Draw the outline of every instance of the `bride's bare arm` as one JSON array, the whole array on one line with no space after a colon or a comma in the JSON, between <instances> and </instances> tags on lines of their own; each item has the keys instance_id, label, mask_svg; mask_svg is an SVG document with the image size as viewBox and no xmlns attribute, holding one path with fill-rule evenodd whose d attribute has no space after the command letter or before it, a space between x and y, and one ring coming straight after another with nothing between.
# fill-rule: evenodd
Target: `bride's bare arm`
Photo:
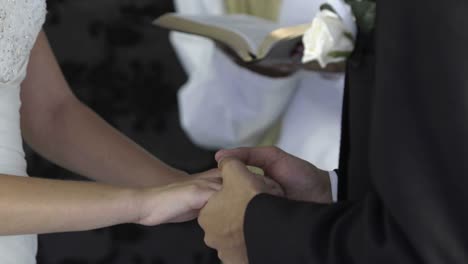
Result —
<instances>
[{"instance_id":1,"label":"bride's bare arm","mask_svg":"<svg viewBox=\"0 0 468 264\"><path fill-rule=\"evenodd\" d=\"M106 123L95 113L79 101L72 93L61 71L48 43L46 35L41 32L32 51L28 68L28 74L22 85L21 100L22 98L21 122L24 139L33 149L48 159L81 175L100 181L122 186L159 186L185 178L186 174L165 164L147 152Z\"/></svg>"},{"instance_id":2,"label":"bride's bare arm","mask_svg":"<svg viewBox=\"0 0 468 264\"><path fill-rule=\"evenodd\" d=\"M63 232L88 230L123 223L134 223L146 225L157 225L163 223L169 223L186 221L196 217L200 208L204 206L208 198L216 191L220 189L216 171L212 171L203 177L158 188L126 188L90 182L81 182L50 180L4 175L0 175L0 236L9 235Z\"/></svg>"}]
</instances>

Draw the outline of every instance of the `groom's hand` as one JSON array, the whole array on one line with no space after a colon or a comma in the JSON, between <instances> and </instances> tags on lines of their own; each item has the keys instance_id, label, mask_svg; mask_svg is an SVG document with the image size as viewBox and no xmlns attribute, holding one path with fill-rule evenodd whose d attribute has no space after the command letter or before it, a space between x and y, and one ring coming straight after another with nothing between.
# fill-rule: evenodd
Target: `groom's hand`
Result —
<instances>
[{"instance_id":1,"label":"groom's hand","mask_svg":"<svg viewBox=\"0 0 468 264\"><path fill-rule=\"evenodd\" d=\"M295 200L322 203L331 203L332 199L331 186L328 172L319 169L313 165L303 160L289 154L276 147L261 147L257 148L241 148L229 150L221 150L216 155L216 160L221 160L229 157L238 159L249 165L258 167L264 170L265 174L281 185L287 198Z\"/></svg>"},{"instance_id":2,"label":"groom's hand","mask_svg":"<svg viewBox=\"0 0 468 264\"><path fill-rule=\"evenodd\" d=\"M239 264L248 263L243 229L244 217L247 206L252 198L261 193L267 193L275 195L283 195L281 188L275 183L269 179L251 172L247 169L246 165L235 159L227 158L220 161L219 166L221 170L223 181L223 185L222 190L212 196L206 205L201 211L198 219L200 226L205 230L205 241L207 245L217 250L219 258L226 264Z\"/></svg>"}]
</instances>

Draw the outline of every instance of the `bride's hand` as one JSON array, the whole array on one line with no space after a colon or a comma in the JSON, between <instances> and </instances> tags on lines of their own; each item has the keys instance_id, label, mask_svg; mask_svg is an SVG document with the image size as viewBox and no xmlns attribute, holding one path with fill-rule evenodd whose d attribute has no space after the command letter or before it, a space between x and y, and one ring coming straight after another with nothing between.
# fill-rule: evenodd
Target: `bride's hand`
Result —
<instances>
[{"instance_id":1,"label":"bride's hand","mask_svg":"<svg viewBox=\"0 0 468 264\"><path fill-rule=\"evenodd\" d=\"M210 197L215 193L221 189L221 180L219 171L215 169L201 174L197 174L194 178L165 186L164 187L143 189L137 192L136 197L137 205L139 208L139 215L135 223L150 226L168 223L174 223L183 222L195 219Z\"/></svg>"}]
</instances>

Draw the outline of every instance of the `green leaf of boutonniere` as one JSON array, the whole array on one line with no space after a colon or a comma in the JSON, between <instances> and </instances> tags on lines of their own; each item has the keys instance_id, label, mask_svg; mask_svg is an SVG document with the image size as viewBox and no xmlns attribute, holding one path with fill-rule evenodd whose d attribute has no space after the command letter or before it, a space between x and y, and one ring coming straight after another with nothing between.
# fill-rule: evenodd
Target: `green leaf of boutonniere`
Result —
<instances>
[{"instance_id":1,"label":"green leaf of boutonniere","mask_svg":"<svg viewBox=\"0 0 468 264\"><path fill-rule=\"evenodd\" d=\"M348 51L332 51L328 53L328 56L334 58L346 58L350 56L352 52Z\"/></svg>"},{"instance_id":2,"label":"green leaf of boutonniere","mask_svg":"<svg viewBox=\"0 0 468 264\"><path fill-rule=\"evenodd\" d=\"M335 10L330 4L326 3L324 5L323 3L320 7L320 11L327 10L328 10L336 14L337 12Z\"/></svg>"},{"instance_id":3,"label":"green leaf of boutonniere","mask_svg":"<svg viewBox=\"0 0 468 264\"><path fill-rule=\"evenodd\" d=\"M375 25L376 11L376 2L373 0L345 0L350 5L352 9L358 25L360 30L364 32L369 32L373 29Z\"/></svg>"},{"instance_id":4,"label":"green leaf of boutonniere","mask_svg":"<svg viewBox=\"0 0 468 264\"><path fill-rule=\"evenodd\" d=\"M353 34L349 32L344 32L344 36L350 40L350 41L354 42L355 40Z\"/></svg>"}]
</instances>

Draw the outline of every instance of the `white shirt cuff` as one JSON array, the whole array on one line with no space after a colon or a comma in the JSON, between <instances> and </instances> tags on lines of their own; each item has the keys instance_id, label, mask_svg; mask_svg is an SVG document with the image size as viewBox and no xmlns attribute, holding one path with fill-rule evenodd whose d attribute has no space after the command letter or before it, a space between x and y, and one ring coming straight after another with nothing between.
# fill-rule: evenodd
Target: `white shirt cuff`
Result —
<instances>
[{"instance_id":1,"label":"white shirt cuff","mask_svg":"<svg viewBox=\"0 0 468 264\"><path fill-rule=\"evenodd\" d=\"M333 202L337 202L338 200L338 176L335 171L329 171L329 175L331 187L332 197Z\"/></svg>"}]
</instances>

